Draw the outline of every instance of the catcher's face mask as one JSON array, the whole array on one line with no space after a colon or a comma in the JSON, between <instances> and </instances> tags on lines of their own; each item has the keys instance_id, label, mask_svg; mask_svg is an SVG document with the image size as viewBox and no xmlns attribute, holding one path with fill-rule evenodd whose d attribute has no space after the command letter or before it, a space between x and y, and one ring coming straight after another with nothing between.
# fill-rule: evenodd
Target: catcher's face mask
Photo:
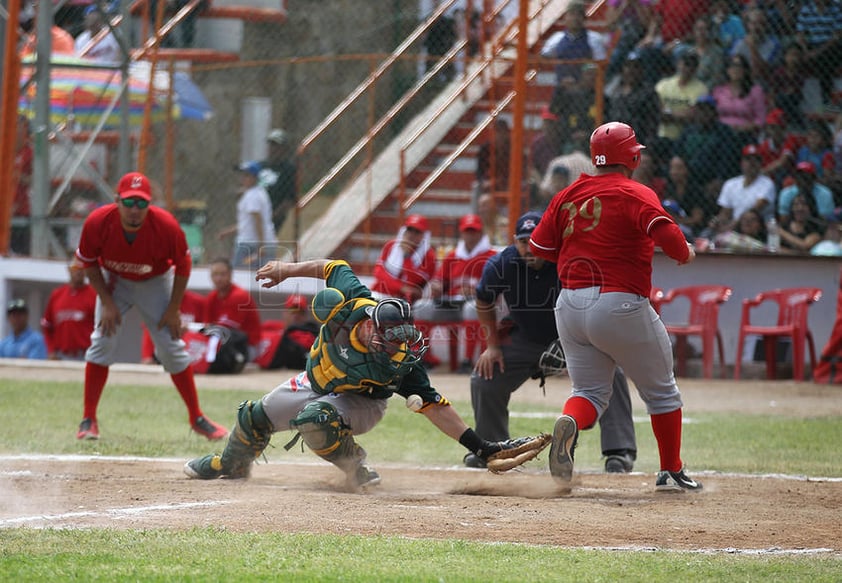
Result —
<instances>
[{"instance_id":1,"label":"catcher's face mask","mask_svg":"<svg viewBox=\"0 0 842 583\"><path fill-rule=\"evenodd\" d=\"M389 298L366 310L371 319L373 326L373 333L370 339L368 348L372 353L386 356L389 360L389 364L398 368L418 363L429 348L423 334L413 325L410 305L406 301L393 298Z\"/></svg>"},{"instance_id":2,"label":"catcher's face mask","mask_svg":"<svg viewBox=\"0 0 842 583\"><path fill-rule=\"evenodd\" d=\"M539 366L543 375L546 376L563 375L566 369L566 360L559 340L555 339L542 354L539 360Z\"/></svg>"}]
</instances>

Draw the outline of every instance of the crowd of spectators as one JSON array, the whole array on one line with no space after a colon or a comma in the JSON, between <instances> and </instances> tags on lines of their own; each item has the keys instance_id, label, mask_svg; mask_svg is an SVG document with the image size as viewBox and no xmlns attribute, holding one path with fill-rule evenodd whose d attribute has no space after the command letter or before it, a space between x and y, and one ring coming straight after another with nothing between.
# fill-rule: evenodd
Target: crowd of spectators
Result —
<instances>
[{"instance_id":1,"label":"crowd of spectators","mask_svg":"<svg viewBox=\"0 0 842 583\"><path fill-rule=\"evenodd\" d=\"M564 30L549 37L539 52L557 72L557 84L549 107L561 127L556 133L567 137L582 124L582 111L595 111L591 88L604 91L603 119L630 123L647 149L635 178L655 189L692 243L698 238L703 248L760 249L767 247L766 230L779 231L782 253L808 253L818 242L837 237L837 208L842 208L842 84L842 3L832 0L806 0L797 3L725 0L662 2L647 0L609 0L600 28L587 20L584 3L571 3L561 24ZM546 201L556 190L577 177L562 165L548 165L539 199ZM603 54L607 60L603 86L594 85L590 71ZM798 225L790 208L799 193L808 204L798 204ZM750 210L759 213L759 229L752 228L755 218Z\"/></svg>"}]
</instances>

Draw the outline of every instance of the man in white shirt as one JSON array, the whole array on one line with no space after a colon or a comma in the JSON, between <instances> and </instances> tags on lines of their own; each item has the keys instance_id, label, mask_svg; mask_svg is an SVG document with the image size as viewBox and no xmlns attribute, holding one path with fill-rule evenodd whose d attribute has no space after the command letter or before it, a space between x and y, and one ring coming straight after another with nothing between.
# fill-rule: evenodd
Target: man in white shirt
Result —
<instances>
[{"instance_id":1,"label":"man in white shirt","mask_svg":"<svg viewBox=\"0 0 842 583\"><path fill-rule=\"evenodd\" d=\"M239 197L236 208L236 224L221 230L218 236L222 238L236 234L233 263L234 267L256 267L276 258L277 242L272 220L272 206L266 189L257 181L262 167L258 161L244 162L236 167L240 175Z\"/></svg>"},{"instance_id":2,"label":"man in white shirt","mask_svg":"<svg viewBox=\"0 0 842 583\"><path fill-rule=\"evenodd\" d=\"M762 158L759 148L754 144L749 144L742 149L741 168L743 173L726 181L723 185L716 203L721 207L719 213L713 220L717 232L732 230L740 216L749 209L756 209L763 217L767 216L773 212L776 195L775 185L771 178L761 173L762 167Z\"/></svg>"},{"instance_id":3,"label":"man in white shirt","mask_svg":"<svg viewBox=\"0 0 842 583\"><path fill-rule=\"evenodd\" d=\"M96 4L92 4L84 10L84 20L85 30L74 40L74 47L76 56L102 62L117 63L122 62L123 54L119 44L110 29L102 39L85 51L86 47L101 30L107 27L104 14Z\"/></svg>"}]
</instances>

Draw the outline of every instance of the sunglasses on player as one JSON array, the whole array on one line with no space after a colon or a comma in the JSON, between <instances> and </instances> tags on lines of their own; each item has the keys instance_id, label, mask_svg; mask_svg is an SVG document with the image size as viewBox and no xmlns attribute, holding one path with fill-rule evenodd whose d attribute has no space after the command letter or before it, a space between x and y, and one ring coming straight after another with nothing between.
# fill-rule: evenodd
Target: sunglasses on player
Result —
<instances>
[{"instance_id":1,"label":"sunglasses on player","mask_svg":"<svg viewBox=\"0 0 842 583\"><path fill-rule=\"evenodd\" d=\"M150 201L144 199L138 198L121 198L121 204L127 208L131 208L136 207L139 209L146 209L150 205Z\"/></svg>"}]
</instances>

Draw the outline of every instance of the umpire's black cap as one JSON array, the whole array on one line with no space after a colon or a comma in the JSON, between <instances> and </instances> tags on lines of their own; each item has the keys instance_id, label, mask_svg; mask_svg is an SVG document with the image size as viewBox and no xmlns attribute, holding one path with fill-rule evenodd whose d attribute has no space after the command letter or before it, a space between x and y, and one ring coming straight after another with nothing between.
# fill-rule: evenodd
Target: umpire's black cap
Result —
<instances>
[{"instance_id":1,"label":"umpire's black cap","mask_svg":"<svg viewBox=\"0 0 842 583\"><path fill-rule=\"evenodd\" d=\"M535 211L528 211L519 218L516 225L515 238L520 239L524 239L529 238L541 219L542 213Z\"/></svg>"}]
</instances>

